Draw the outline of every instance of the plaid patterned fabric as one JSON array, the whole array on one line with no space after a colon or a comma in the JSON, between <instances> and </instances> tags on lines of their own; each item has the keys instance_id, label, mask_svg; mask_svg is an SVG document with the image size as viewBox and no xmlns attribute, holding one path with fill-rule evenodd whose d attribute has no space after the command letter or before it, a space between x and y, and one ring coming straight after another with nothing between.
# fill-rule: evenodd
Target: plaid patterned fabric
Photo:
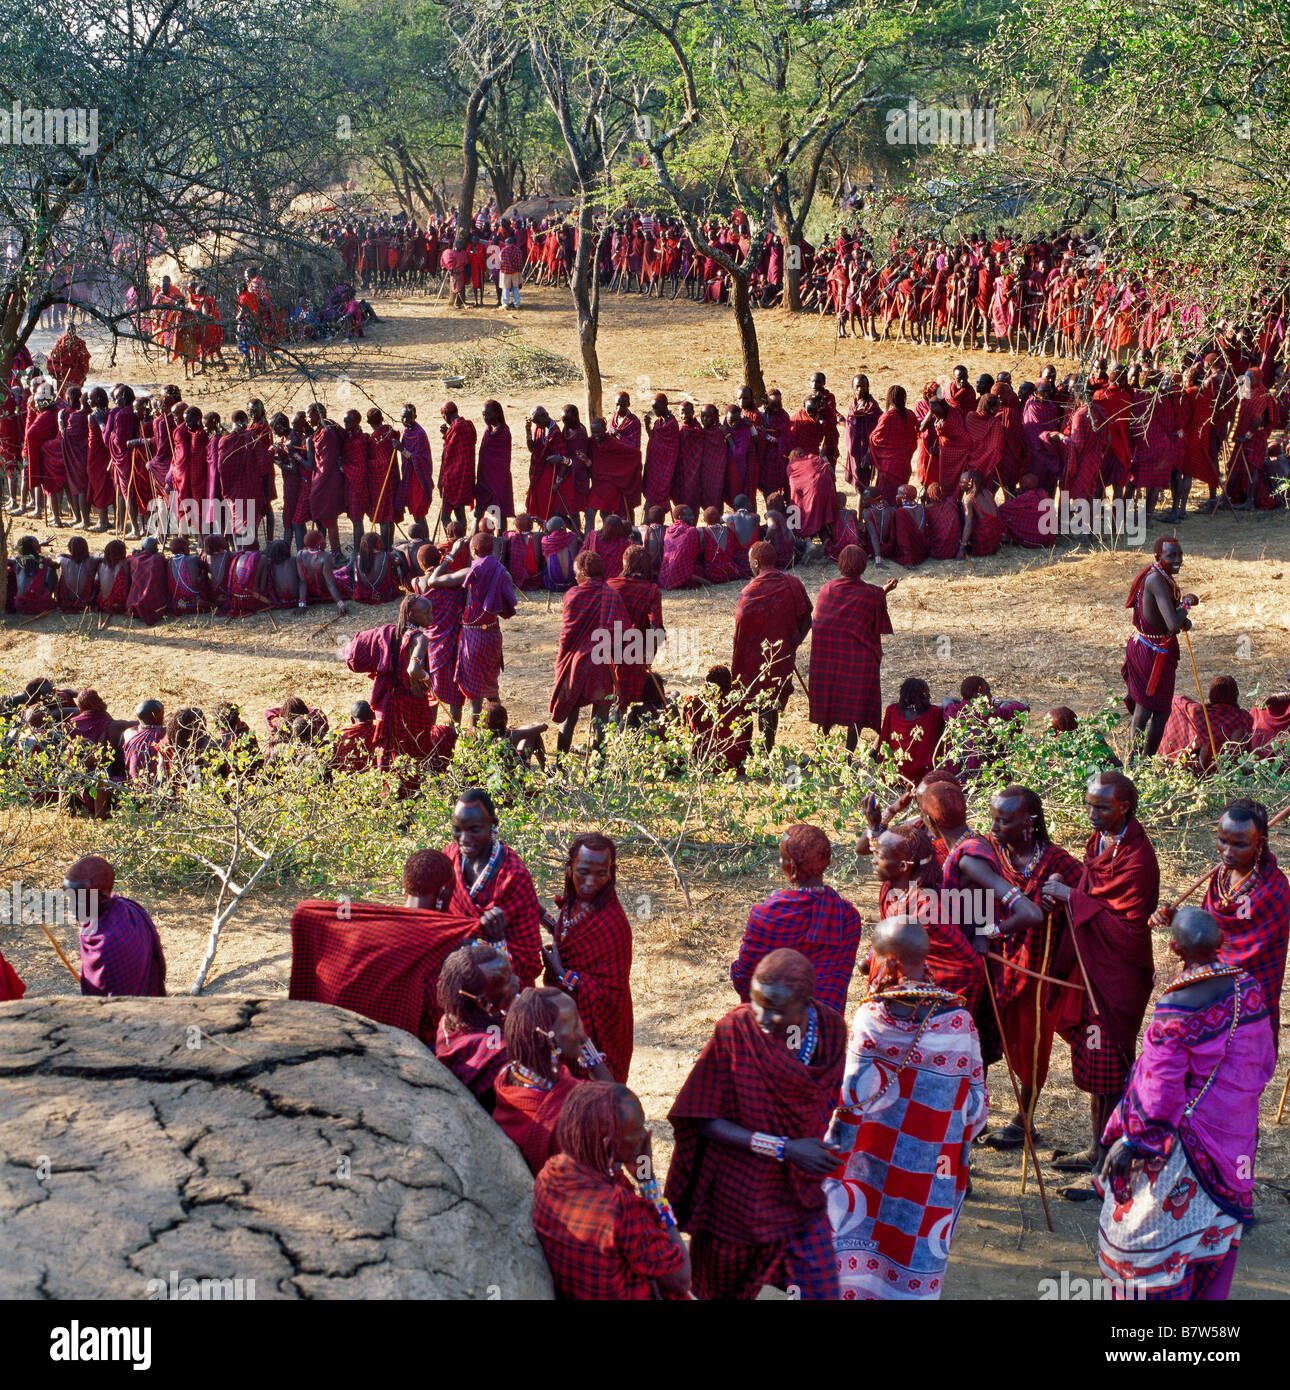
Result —
<instances>
[{"instance_id":1,"label":"plaid patterned fabric","mask_svg":"<svg viewBox=\"0 0 1290 1390\"><path fill-rule=\"evenodd\" d=\"M566 593L563 601L561 629L555 663L554 682L549 705L551 720L561 723L582 707L611 699L615 692L612 665L595 660L600 634L613 634L616 628L625 633L631 626L630 617L619 592L609 587L603 579L587 579Z\"/></svg>"},{"instance_id":2,"label":"plaid patterned fabric","mask_svg":"<svg viewBox=\"0 0 1290 1390\"><path fill-rule=\"evenodd\" d=\"M524 256L517 243L506 243L501 248L499 255L499 270L504 274L513 274L523 270Z\"/></svg>"},{"instance_id":3,"label":"plaid patterned fabric","mask_svg":"<svg viewBox=\"0 0 1290 1390\"><path fill-rule=\"evenodd\" d=\"M743 588L735 611L733 653L730 667L735 688L748 692L770 691L778 696L782 708L790 694L801 621L812 614L811 600L798 577L776 570L768 570L760 573Z\"/></svg>"},{"instance_id":4,"label":"plaid patterned fabric","mask_svg":"<svg viewBox=\"0 0 1290 1390\"><path fill-rule=\"evenodd\" d=\"M540 908L531 876L523 862L509 846L505 846L496 872L472 900L461 872L461 850L453 841L443 850L454 867L455 884L450 911L471 915L477 920L488 907L495 905L502 908L506 916L505 937L515 974L522 988L533 985L541 969Z\"/></svg>"},{"instance_id":5,"label":"plaid patterned fabric","mask_svg":"<svg viewBox=\"0 0 1290 1390\"><path fill-rule=\"evenodd\" d=\"M1020 888L1023 894L1037 904L1042 886L1054 874L1069 886L1074 886L1080 878L1083 866L1060 846L1049 842L1029 875L1023 877L1006 853L997 850L998 871L1010 883ZM1003 936L991 950L1025 970L1041 972L1044 958L1045 926L1042 922L1021 932ZM1033 981L1017 972L1000 966L995 973L995 992L1000 1008L1028 992L1033 1007ZM1051 937L1048 954L1050 963L1056 956L1059 934L1065 930L1065 921L1055 913L1051 922Z\"/></svg>"},{"instance_id":6,"label":"plaid patterned fabric","mask_svg":"<svg viewBox=\"0 0 1290 1390\"><path fill-rule=\"evenodd\" d=\"M462 699L475 699L496 698L498 694L498 679L503 663L503 644L500 625L495 617L490 621L473 625L462 624L459 636L455 680Z\"/></svg>"},{"instance_id":7,"label":"plaid patterned fabric","mask_svg":"<svg viewBox=\"0 0 1290 1390\"><path fill-rule=\"evenodd\" d=\"M675 416L669 415L663 418L653 418L649 431L645 452L643 486L645 507L667 506L672 490L673 478L680 452L679 422Z\"/></svg>"},{"instance_id":8,"label":"plaid patterned fabric","mask_svg":"<svg viewBox=\"0 0 1290 1390\"><path fill-rule=\"evenodd\" d=\"M631 629L640 632L643 644L650 631L663 631L660 588L649 581L620 576L607 581L609 587L615 590L622 599L631 623ZM618 693L618 707L623 710L641 700L650 663L645 660L637 663L621 664L613 667Z\"/></svg>"},{"instance_id":9,"label":"plaid patterned fabric","mask_svg":"<svg viewBox=\"0 0 1290 1390\"><path fill-rule=\"evenodd\" d=\"M944 727L944 716L941 707L934 705L912 720L906 719L897 703L891 703L884 712L878 741L892 748L898 771L915 786L936 761L936 753Z\"/></svg>"},{"instance_id":10,"label":"plaid patterned fabric","mask_svg":"<svg viewBox=\"0 0 1290 1390\"><path fill-rule=\"evenodd\" d=\"M1088 405L1080 405L1069 419L1063 442L1065 461L1062 477L1062 489L1073 499L1091 500L1098 490L1106 453L1106 434L1095 429L1090 419Z\"/></svg>"},{"instance_id":11,"label":"plaid patterned fabric","mask_svg":"<svg viewBox=\"0 0 1290 1390\"><path fill-rule=\"evenodd\" d=\"M1278 867L1275 856L1268 852L1264 857L1252 889L1242 893L1229 903L1224 903L1216 888L1217 879L1212 880L1203 901L1203 910L1212 915L1224 932L1224 940L1217 957L1224 965L1237 966L1249 973L1258 983L1268 1007L1275 1039L1279 1035L1280 1003L1287 962L1287 944L1290 937L1290 882Z\"/></svg>"},{"instance_id":12,"label":"plaid patterned fabric","mask_svg":"<svg viewBox=\"0 0 1290 1390\"><path fill-rule=\"evenodd\" d=\"M128 781L132 784L143 783L152 785L156 781L158 769L158 748L165 736L164 726L149 726L141 725L128 731L122 736L121 745Z\"/></svg>"},{"instance_id":13,"label":"plaid patterned fabric","mask_svg":"<svg viewBox=\"0 0 1290 1390\"><path fill-rule=\"evenodd\" d=\"M427 669L433 696L441 705L449 706L459 704L461 697L456 685L459 639L465 596L461 587L430 589L426 595L431 607L431 621L426 631L427 643Z\"/></svg>"},{"instance_id":14,"label":"plaid patterned fabric","mask_svg":"<svg viewBox=\"0 0 1290 1390\"><path fill-rule=\"evenodd\" d=\"M332 767L338 771L359 772L374 766L376 754L375 736L376 726L374 721L349 726L338 731L332 750Z\"/></svg>"},{"instance_id":15,"label":"plaid patterned fabric","mask_svg":"<svg viewBox=\"0 0 1290 1390\"><path fill-rule=\"evenodd\" d=\"M587 1033L599 1050L603 1051L615 1081L626 1084L633 1048L633 1009L630 982L633 940L631 928L615 892L611 890L609 899L590 915L572 921L562 910L553 937L566 972L576 972L577 982L566 988L576 1002Z\"/></svg>"},{"instance_id":16,"label":"plaid patterned fabric","mask_svg":"<svg viewBox=\"0 0 1290 1390\"><path fill-rule=\"evenodd\" d=\"M374 524L394 522L400 470L398 456L395 452L397 435L391 426L383 423L372 431L369 441L367 486L368 514Z\"/></svg>"},{"instance_id":17,"label":"plaid patterned fabric","mask_svg":"<svg viewBox=\"0 0 1290 1390\"><path fill-rule=\"evenodd\" d=\"M429 696L416 693L410 687L407 666L413 646L421 635L416 629L403 634L398 654L387 673L388 684L380 697L376 688L381 677L374 680L372 704L377 716L374 741L378 751L378 767L387 768L398 756L407 756L420 763L434 758L440 753L436 735L437 706Z\"/></svg>"},{"instance_id":18,"label":"plaid patterned fabric","mask_svg":"<svg viewBox=\"0 0 1290 1390\"><path fill-rule=\"evenodd\" d=\"M986 1011L984 959L973 947L976 927L984 924L973 909L976 896L980 891L962 875L961 864L964 857L981 858L994 873L1003 874L1003 867L993 846L983 837L970 833L950 849L943 865L942 893L962 893L962 921L958 923L942 921L926 924L930 941L927 970L932 981L941 988L963 997L979 1028L983 1001ZM952 901L942 896L942 903Z\"/></svg>"},{"instance_id":19,"label":"plaid patterned fabric","mask_svg":"<svg viewBox=\"0 0 1290 1390\"><path fill-rule=\"evenodd\" d=\"M1040 489L1033 489L1008 499L998 505L999 516L1014 544L1027 548L1046 548L1054 545L1057 538L1057 527L1050 527L1047 533L1041 528L1041 507L1049 500L1047 494Z\"/></svg>"},{"instance_id":20,"label":"plaid patterned fabric","mask_svg":"<svg viewBox=\"0 0 1290 1390\"><path fill-rule=\"evenodd\" d=\"M621 1171L611 1179L579 1164L565 1154L557 1154L541 1169L534 1186L533 1223L560 1299L586 1301L648 1300L653 1297L653 1280L677 1272L683 1266L684 1254L670 1238L652 1207L636 1193Z\"/></svg>"},{"instance_id":21,"label":"plaid patterned fabric","mask_svg":"<svg viewBox=\"0 0 1290 1390\"><path fill-rule=\"evenodd\" d=\"M701 566L705 577L710 584L718 584L736 581L741 577L738 564L732 552L733 537L726 526L710 527L705 525L698 528L702 541L702 553ZM726 545L720 544L723 539Z\"/></svg>"},{"instance_id":22,"label":"plaid patterned fabric","mask_svg":"<svg viewBox=\"0 0 1290 1390\"><path fill-rule=\"evenodd\" d=\"M924 516L929 553L933 559L950 559L956 555L962 539L962 522L956 501L946 498L943 502L925 505Z\"/></svg>"},{"instance_id":23,"label":"plaid patterned fabric","mask_svg":"<svg viewBox=\"0 0 1290 1390\"><path fill-rule=\"evenodd\" d=\"M969 550L973 556L982 556L996 553L1000 548L1005 530L1004 523L998 515L993 515L983 509L978 500L974 499L969 503L974 514Z\"/></svg>"},{"instance_id":24,"label":"plaid patterned fabric","mask_svg":"<svg viewBox=\"0 0 1290 1390\"><path fill-rule=\"evenodd\" d=\"M699 507L720 506L724 496L727 473L728 453L728 441L722 427L718 424L710 427L701 427L701 436L699 444Z\"/></svg>"},{"instance_id":25,"label":"plaid patterned fabric","mask_svg":"<svg viewBox=\"0 0 1290 1390\"><path fill-rule=\"evenodd\" d=\"M561 1110L573 1087L583 1083L562 1064L556 1081L551 1091L543 1092L534 1088L509 1082L509 1071L500 1073L494 1085L495 1101L493 1115L497 1123L520 1149L532 1173L537 1175L552 1156L559 1152L555 1134Z\"/></svg>"},{"instance_id":26,"label":"plaid patterned fabric","mask_svg":"<svg viewBox=\"0 0 1290 1390\"><path fill-rule=\"evenodd\" d=\"M748 1004L739 1005L720 1021L682 1087L668 1116L675 1132L676 1145L665 1188L683 1230L744 1244L769 1244L791 1239L813 1224L825 1208L821 1182L789 1164L700 1138L696 1122L721 1117L754 1131L797 1138L823 1136L836 1101L844 1061L846 1026L840 1015L817 1003L818 1036L811 1062L805 1066L784 1045L761 1034Z\"/></svg>"},{"instance_id":27,"label":"plaid patterned fabric","mask_svg":"<svg viewBox=\"0 0 1290 1390\"><path fill-rule=\"evenodd\" d=\"M832 1230L827 1214L815 1217L796 1234L778 1242L766 1244L735 1243L701 1231L691 1239L693 1292L699 1300L752 1300L767 1286L789 1291L794 1297L806 1301L835 1301L840 1298Z\"/></svg>"},{"instance_id":28,"label":"plaid patterned fabric","mask_svg":"<svg viewBox=\"0 0 1290 1390\"><path fill-rule=\"evenodd\" d=\"M166 964L159 933L146 909L132 900L115 893L100 910L97 922L83 925L80 930L81 994L88 996L166 996Z\"/></svg>"},{"instance_id":29,"label":"plaid patterned fabric","mask_svg":"<svg viewBox=\"0 0 1290 1390\"><path fill-rule=\"evenodd\" d=\"M375 499L368 495L370 441L368 435L360 427L346 433L342 451L341 463L344 480L344 508L347 515L356 520L361 520Z\"/></svg>"},{"instance_id":30,"label":"plaid patterned fabric","mask_svg":"<svg viewBox=\"0 0 1290 1390\"><path fill-rule=\"evenodd\" d=\"M1170 761L1182 761L1195 772L1206 771L1214 764L1204 712L1198 702L1186 696L1175 694L1157 753L1160 757ZM1250 713L1235 706L1223 704L1208 704L1209 724L1213 731L1215 745L1221 752L1228 744L1244 750L1250 746L1254 721Z\"/></svg>"},{"instance_id":31,"label":"plaid patterned fabric","mask_svg":"<svg viewBox=\"0 0 1290 1390\"><path fill-rule=\"evenodd\" d=\"M497 1078L508 1063L504 1040L500 1025L495 1025L486 1030L462 1030L449 1033L442 1018L439 1022L435 1043L435 1055L476 1097L491 1114L494 1106L494 1087Z\"/></svg>"},{"instance_id":32,"label":"plaid patterned fabric","mask_svg":"<svg viewBox=\"0 0 1290 1390\"><path fill-rule=\"evenodd\" d=\"M774 949L791 948L809 957L815 969L815 998L836 1013L843 1014L863 927L859 912L831 887L816 889L788 888L777 892L751 909L738 955L730 969L731 981L742 1002L747 1002L753 974L760 961Z\"/></svg>"},{"instance_id":33,"label":"plaid patterned fabric","mask_svg":"<svg viewBox=\"0 0 1290 1390\"><path fill-rule=\"evenodd\" d=\"M444 438L440 464L439 485L443 505L449 507L473 505L475 490L475 472L476 430L473 422L459 414L449 427Z\"/></svg>"},{"instance_id":34,"label":"plaid patterned fabric","mask_svg":"<svg viewBox=\"0 0 1290 1390\"><path fill-rule=\"evenodd\" d=\"M1133 443L1133 481L1137 487L1169 487L1174 469L1182 462L1182 442L1175 437L1179 426L1176 406L1172 398L1163 394L1136 391L1130 422L1130 432Z\"/></svg>"},{"instance_id":35,"label":"plaid patterned fabric","mask_svg":"<svg viewBox=\"0 0 1290 1390\"><path fill-rule=\"evenodd\" d=\"M821 727L835 724L854 725L879 731L881 716L881 686L882 636L893 632L883 589L864 581L839 577L823 583L816 598L811 634L809 674L809 719Z\"/></svg>"},{"instance_id":36,"label":"plaid patterned fabric","mask_svg":"<svg viewBox=\"0 0 1290 1390\"><path fill-rule=\"evenodd\" d=\"M701 546L700 535L696 527L680 522L674 522L665 529L661 562L657 581L661 590L699 587L695 571L699 561Z\"/></svg>"},{"instance_id":37,"label":"plaid patterned fabric","mask_svg":"<svg viewBox=\"0 0 1290 1390\"><path fill-rule=\"evenodd\" d=\"M439 974L448 955L478 930L474 916L375 904L309 900L299 904L291 917L292 957L289 998L336 1005L415 1035L430 1048L434 1046L438 1021L436 995Z\"/></svg>"},{"instance_id":38,"label":"plaid patterned fabric","mask_svg":"<svg viewBox=\"0 0 1290 1390\"><path fill-rule=\"evenodd\" d=\"M607 540L596 530L588 532L582 543L580 553L586 552L598 554L604 563L606 581L610 582L621 576L623 556L626 550L633 542L629 534L613 540Z\"/></svg>"}]
</instances>

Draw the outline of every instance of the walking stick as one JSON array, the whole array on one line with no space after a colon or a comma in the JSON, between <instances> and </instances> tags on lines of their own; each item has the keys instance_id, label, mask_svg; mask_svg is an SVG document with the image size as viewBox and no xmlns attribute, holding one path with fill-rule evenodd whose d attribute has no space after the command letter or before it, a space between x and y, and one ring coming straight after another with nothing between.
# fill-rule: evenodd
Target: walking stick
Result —
<instances>
[{"instance_id":1,"label":"walking stick","mask_svg":"<svg viewBox=\"0 0 1290 1390\"><path fill-rule=\"evenodd\" d=\"M1030 1104L1024 1117L1025 1130L1027 1134L1033 1134L1033 1120L1039 1087L1038 1071L1039 1067L1040 1037L1042 1026L1042 987L1037 984L1035 991L1035 1032L1032 1063ZM1047 973L1051 944L1051 913L1045 915L1045 931L1043 956L1040 973ZM1027 1168L1023 1157L1021 1180L1021 1194L1026 1196L1027 1178Z\"/></svg>"},{"instance_id":2,"label":"walking stick","mask_svg":"<svg viewBox=\"0 0 1290 1390\"><path fill-rule=\"evenodd\" d=\"M999 1034L1005 1064L1019 1113L1023 1113L1020 1093L1013 1071L993 986L988 969L985 970L985 982ZM1053 1227L1040 1166L1034 1148L1030 1130L1027 1125L1024 1132L1023 1170L1026 1153L1033 1164L1048 1231L1053 1232Z\"/></svg>"},{"instance_id":3,"label":"walking stick","mask_svg":"<svg viewBox=\"0 0 1290 1390\"><path fill-rule=\"evenodd\" d=\"M1287 1095L1290 1094L1290 1071L1288 1071L1286 1082L1283 1088L1277 1113L1275 1123L1279 1125L1282 1121L1282 1117L1287 1101Z\"/></svg>"},{"instance_id":4,"label":"walking stick","mask_svg":"<svg viewBox=\"0 0 1290 1390\"><path fill-rule=\"evenodd\" d=\"M80 983L80 975L73 966L62 948L54 936L47 924L42 921L40 925L54 948L63 964L75 980Z\"/></svg>"},{"instance_id":5,"label":"walking stick","mask_svg":"<svg viewBox=\"0 0 1290 1390\"><path fill-rule=\"evenodd\" d=\"M1186 641L1200 703L1205 722L1211 751L1212 766L1217 764L1217 750L1209 714L1201 687L1193 650L1188 630L1183 628L1183 635Z\"/></svg>"}]
</instances>

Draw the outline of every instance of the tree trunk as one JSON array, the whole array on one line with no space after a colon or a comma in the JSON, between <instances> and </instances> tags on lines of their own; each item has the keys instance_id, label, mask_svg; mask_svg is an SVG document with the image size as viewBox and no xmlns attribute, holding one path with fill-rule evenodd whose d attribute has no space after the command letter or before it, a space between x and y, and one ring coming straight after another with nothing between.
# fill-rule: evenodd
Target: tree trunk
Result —
<instances>
[{"instance_id":1,"label":"tree trunk","mask_svg":"<svg viewBox=\"0 0 1290 1390\"><path fill-rule=\"evenodd\" d=\"M457 251L464 251L469 241L473 223L473 209L479 169L478 140L492 77L482 78L472 91L468 100L463 121L462 155L463 167L458 212L458 225L454 246Z\"/></svg>"},{"instance_id":2,"label":"tree trunk","mask_svg":"<svg viewBox=\"0 0 1290 1390\"><path fill-rule=\"evenodd\" d=\"M799 313L802 307L801 292L802 270L796 236L787 209L777 201L774 208L774 219L777 232L783 244L784 285L780 308L786 313Z\"/></svg>"},{"instance_id":3,"label":"tree trunk","mask_svg":"<svg viewBox=\"0 0 1290 1390\"><path fill-rule=\"evenodd\" d=\"M489 167L488 171L499 213L505 212L516 200L511 175L511 167L499 164L494 164Z\"/></svg>"},{"instance_id":4,"label":"tree trunk","mask_svg":"<svg viewBox=\"0 0 1290 1390\"><path fill-rule=\"evenodd\" d=\"M766 389L761 366L759 346L749 292L750 268L744 267L732 274L732 306L739 335L742 360L744 382L752 391L755 404L761 407L766 401Z\"/></svg>"},{"instance_id":5,"label":"tree trunk","mask_svg":"<svg viewBox=\"0 0 1290 1390\"><path fill-rule=\"evenodd\" d=\"M596 255L599 239L594 228L594 217L587 185L584 183L579 205L578 240L571 279L571 288L575 306L580 351L586 391L586 427L603 413L603 388L597 349L599 295L594 280L596 272Z\"/></svg>"}]
</instances>

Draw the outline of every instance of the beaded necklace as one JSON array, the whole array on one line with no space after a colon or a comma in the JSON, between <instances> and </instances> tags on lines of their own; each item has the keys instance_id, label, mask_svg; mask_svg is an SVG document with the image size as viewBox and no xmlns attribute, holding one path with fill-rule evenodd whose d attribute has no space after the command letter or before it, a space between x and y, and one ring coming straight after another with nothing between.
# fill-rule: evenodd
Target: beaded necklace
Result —
<instances>
[{"instance_id":1,"label":"beaded necklace","mask_svg":"<svg viewBox=\"0 0 1290 1390\"><path fill-rule=\"evenodd\" d=\"M554 1083L530 1069L517 1062L512 1061L509 1065L509 1073L512 1081L529 1088L549 1093L553 1088Z\"/></svg>"},{"instance_id":2,"label":"beaded necklace","mask_svg":"<svg viewBox=\"0 0 1290 1390\"><path fill-rule=\"evenodd\" d=\"M797 1055L798 1060L804 1065L809 1065L816 1046L818 1030L818 1016L815 1007L811 1006L808 1011L808 1024L805 1037Z\"/></svg>"},{"instance_id":3,"label":"beaded necklace","mask_svg":"<svg viewBox=\"0 0 1290 1390\"><path fill-rule=\"evenodd\" d=\"M1225 867L1220 869L1214 880L1215 892L1223 906L1228 906L1239 896L1246 896L1257 883L1260 875L1260 869L1257 865L1235 884L1232 883L1233 870Z\"/></svg>"},{"instance_id":4,"label":"beaded necklace","mask_svg":"<svg viewBox=\"0 0 1290 1390\"><path fill-rule=\"evenodd\" d=\"M1165 993L1185 987L1204 979L1236 976L1244 972L1240 967L1219 965L1207 963L1199 966L1187 967L1172 981L1165 988Z\"/></svg>"},{"instance_id":5,"label":"beaded necklace","mask_svg":"<svg viewBox=\"0 0 1290 1390\"><path fill-rule=\"evenodd\" d=\"M1098 854L1104 854L1108 840L1114 845L1111 854L1112 863L1119 847L1129 828L1129 822L1126 817L1125 826L1118 835L1108 835L1104 832L1099 832Z\"/></svg>"}]
</instances>

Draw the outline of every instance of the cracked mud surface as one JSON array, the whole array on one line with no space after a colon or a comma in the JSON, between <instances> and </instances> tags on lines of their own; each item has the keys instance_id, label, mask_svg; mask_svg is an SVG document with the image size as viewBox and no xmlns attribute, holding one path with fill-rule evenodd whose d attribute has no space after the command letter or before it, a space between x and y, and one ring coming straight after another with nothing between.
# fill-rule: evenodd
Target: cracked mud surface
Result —
<instances>
[{"instance_id":1,"label":"cracked mud surface","mask_svg":"<svg viewBox=\"0 0 1290 1390\"><path fill-rule=\"evenodd\" d=\"M0 1298L147 1298L149 1279L255 1279L255 1298L550 1298L550 1280L531 1229L531 1179L519 1153L461 1086L410 1036L325 1005L225 996L160 1000L40 998L0 1006Z\"/></svg>"}]
</instances>

